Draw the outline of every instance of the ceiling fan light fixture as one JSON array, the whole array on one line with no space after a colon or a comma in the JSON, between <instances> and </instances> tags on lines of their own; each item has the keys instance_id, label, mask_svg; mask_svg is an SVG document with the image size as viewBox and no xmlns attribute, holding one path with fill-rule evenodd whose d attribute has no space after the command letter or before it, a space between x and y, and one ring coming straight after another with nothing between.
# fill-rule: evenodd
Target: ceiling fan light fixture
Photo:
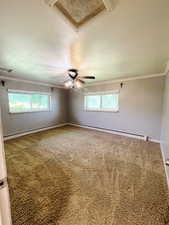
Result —
<instances>
[{"instance_id":1,"label":"ceiling fan light fixture","mask_svg":"<svg viewBox=\"0 0 169 225\"><path fill-rule=\"evenodd\" d=\"M69 69L68 71L68 75L70 79L71 80L66 81L64 84L66 88L78 88L76 89L82 88L85 83L87 83L82 79L95 79L95 76L79 76L79 71L76 69Z\"/></svg>"},{"instance_id":2,"label":"ceiling fan light fixture","mask_svg":"<svg viewBox=\"0 0 169 225\"><path fill-rule=\"evenodd\" d=\"M73 71L69 71L69 74L73 76L75 76L77 74Z\"/></svg>"},{"instance_id":3,"label":"ceiling fan light fixture","mask_svg":"<svg viewBox=\"0 0 169 225\"><path fill-rule=\"evenodd\" d=\"M75 84L77 88L82 88L82 84L77 80L76 82L75 80Z\"/></svg>"},{"instance_id":4,"label":"ceiling fan light fixture","mask_svg":"<svg viewBox=\"0 0 169 225\"><path fill-rule=\"evenodd\" d=\"M72 88L73 86L73 82L70 80L64 83L64 84L66 88Z\"/></svg>"}]
</instances>

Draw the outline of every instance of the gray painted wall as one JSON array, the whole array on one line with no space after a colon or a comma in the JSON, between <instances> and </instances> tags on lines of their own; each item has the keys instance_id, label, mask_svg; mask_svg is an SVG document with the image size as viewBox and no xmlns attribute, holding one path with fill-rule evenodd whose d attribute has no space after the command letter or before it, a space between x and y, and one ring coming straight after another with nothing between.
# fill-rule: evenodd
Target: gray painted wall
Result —
<instances>
[{"instance_id":1,"label":"gray painted wall","mask_svg":"<svg viewBox=\"0 0 169 225\"><path fill-rule=\"evenodd\" d=\"M163 107L164 105L163 110L163 120L162 127L161 138L162 144L161 142L162 150L163 150L165 159L169 159L169 74L166 76L165 85L164 102ZM169 167L167 167L167 172L169 177Z\"/></svg>"},{"instance_id":2,"label":"gray painted wall","mask_svg":"<svg viewBox=\"0 0 169 225\"><path fill-rule=\"evenodd\" d=\"M144 135L147 135L154 139L160 140L160 135L162 111L162 103L164 88L164 84L165 80L164 77L158 77L156 78L146 79L124 82L124 87L120 89L120 83L115 83L104 85L91 86L81 90L82 91L70 91L54 88L52 95L52 110L49 112L38 112L28 113L10 114L8 111L8 98L7 89L13 89L35 91L50 92L52 88L37 85L12 81L6 81L6 86L4 87L0 86L0 103L2 114L2 118L4 134L6 136L41 128L51 126L69 121L74 123L108 129L117 130ZM84 92L105 91L112 90L116 90L120 90L120 112L116 113L108 112L90 112L84 111Z\"/></svg>"},{"instance_id":3,"label":"gray painted wall","mask_svg":"<svg viewBox=\"0 0 169 225\"><path fill-rule=\"evenodd\" d=\"M120 83L115 83L103 85L91 86L80 92L76 91L70 91L69 96L69 121L73 123L115 130L119 130L123 131L142 135L146 135L154 139L160 140L161 127L162 109L163 99L164 85L165 77L159 77L155 78L136 80L124 82L124 87L120 89ZM120 90L120 110L118 113L106 112L94 112L84 111L84 92L105 91L112 90L116 90Z\"/></svg>"},{"instance_id":4,"label":"gray painted wall","mask_svg":"<svg viewBox=\"0 0 169 225\"><path fill-rule=\"evenodd\" d=\"M39 112L11 114L8 110L8 94L7 90L10 89L24 90L31 91L35 91L50 92L51 88L50 87L42 86L31 84L12 81L6 81L6 83L5 87L0 86L0 104L2 113L2 117L3 129L4 136L13 135L19 133L25 132L31 130L47 127L56 125L58 124L67 122L68 115L66 114L68 113L67 106L68 95L66 90L54 88L52 92L52 104L51 111L49 112Z\"/></svg>"}]
</instances>

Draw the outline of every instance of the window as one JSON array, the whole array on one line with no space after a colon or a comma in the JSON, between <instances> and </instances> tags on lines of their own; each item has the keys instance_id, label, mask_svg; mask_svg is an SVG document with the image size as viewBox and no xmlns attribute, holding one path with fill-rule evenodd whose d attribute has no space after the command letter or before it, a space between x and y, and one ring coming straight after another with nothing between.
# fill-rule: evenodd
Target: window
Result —
<instances>
[{"instance_id":1,"label":"window","mask_svg":"<svg viewBox=\"0 0 169 225\"><path fill-rule=\"evenodd\" d=\"M8 90L9 108L9 112L11 113L30 112L45 111L49 111L50 109L50 93L41 93L22 91Z\"/></svg>"},{"instance_id":2,"label":"window","mask_svg":"<svg viewBox=\"0 0 169 225\"><path fill-rule=\"evenodd\" d=\"M100 96L98 95L90 95L92 96L88 95L90 96L86 96L86 106L88 110L99 110L100 108Z\"/></svg>"},{"instance_id":3,"label":"window","mask_svg":"<svg viewBox=\"0 0 169 225\"><path fill-rule=\"evenodd\" d=\"M119 109L119 95L118 91L112 91L114 92L110 92L98 93L90 93L85 96L85 110L102 111L110 111L117 112Z\"/></svg>"}]
</instances>

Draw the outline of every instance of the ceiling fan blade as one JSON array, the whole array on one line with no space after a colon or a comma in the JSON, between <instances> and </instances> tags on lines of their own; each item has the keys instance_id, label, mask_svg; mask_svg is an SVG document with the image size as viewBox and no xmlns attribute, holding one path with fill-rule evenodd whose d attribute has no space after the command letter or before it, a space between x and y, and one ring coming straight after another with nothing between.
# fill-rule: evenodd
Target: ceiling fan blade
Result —
<instances>
[{"instance_id":1,"label":"ceiling fan blade","mask_svg":"<svg viewBox=\"0 0 169 225\"><path fill-rule=\"evenodd\" d=\"M82 79L78 79L76 80L83 84L85 84L85 81L81 80Z\"/></svg>"},{"instance_id":2,"label":"ceiling fan blade","mask_svg":"<svg viewBox=\"0 0 169 225\"><path fill-rule=\"evenodd\" d=\"M78 76L79 78L86 79L95 79L95 76Z\"/></svg>"}]
</instances>

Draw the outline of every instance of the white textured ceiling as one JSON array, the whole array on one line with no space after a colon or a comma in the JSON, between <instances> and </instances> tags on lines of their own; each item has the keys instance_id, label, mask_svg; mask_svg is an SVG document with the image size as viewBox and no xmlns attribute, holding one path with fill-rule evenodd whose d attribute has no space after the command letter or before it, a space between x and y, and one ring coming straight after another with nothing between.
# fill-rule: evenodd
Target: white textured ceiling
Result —
<instances>
[{"instance_id":1,"label":"white textured ceiling","mask_svg":"<svg viewBox=\"0 0 169 225\"><path fill-rule=\"evenodd\" d=\"M169 59L169 0L111 0L117 3L112 12L104 11L82 27L77 33L61 13L54 8L48 7L43 0L17 0L13 1L9 0L0 0L0 67L14 68L14 72L10 74L0 74L7 76L12 76L24 79L42 81L57 84L61 83L67 78L63 74L65 70L73 66L80 70L81 74L87 74L96 75L96 80L106 80L115 78L146 75L160 73L164 72L166 64Z\"/></svg>"}]
</instances>

